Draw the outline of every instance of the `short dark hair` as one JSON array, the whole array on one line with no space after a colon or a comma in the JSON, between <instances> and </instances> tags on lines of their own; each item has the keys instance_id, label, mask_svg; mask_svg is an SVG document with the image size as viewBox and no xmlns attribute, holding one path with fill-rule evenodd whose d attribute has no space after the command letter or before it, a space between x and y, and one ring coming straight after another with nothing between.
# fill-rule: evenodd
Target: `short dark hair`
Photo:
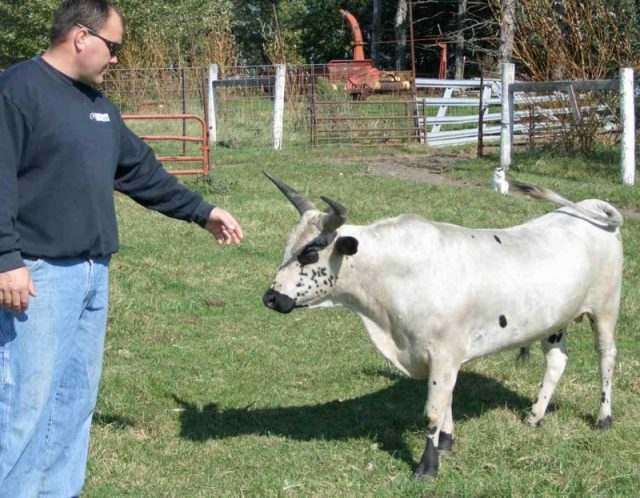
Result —
<instances>
[{"instance_id":1,"label":"short dark hair","mask_svg":"<svg viewBox=\"0 0 640 498\"><path fill-rule=\"evenodd\" d=\"M115 11L122 20L122 16L111 0L64 0L56 12L49 35L50 46L54 46L65 40L69 32L78 24L91 28L97 31L105 24L111 11Z\"/></svg>"}]
</instances>

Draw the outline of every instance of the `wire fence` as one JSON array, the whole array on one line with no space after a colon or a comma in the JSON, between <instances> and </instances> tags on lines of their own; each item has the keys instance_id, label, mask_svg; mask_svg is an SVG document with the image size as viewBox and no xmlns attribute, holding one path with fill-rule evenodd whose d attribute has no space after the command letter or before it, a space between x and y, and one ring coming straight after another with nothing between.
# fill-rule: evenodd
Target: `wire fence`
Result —
<instances>
[{"instance_id":1,"label":"wire fence","mask_svg":"<svg viewBox=\"0 0 640 498\"><path fill-rule=\"evenodd\" d=\"M286 72L285 109L283 146L303 146L340 143L350 143L356 145L380 143L397 144L417 141L419 135L412 92L411 76L409 72L382 72L374 68L345 69L355 64L343 60L343 64L325 65L288 65ZM160 69L113 69L106 76L103 91L127 114L194 114L207 118L208 68L164 68ZM272 137L274 86L268 77L275 74L274 66L240 66L220 68L218 79L243 81L242 85L219 86L215 90L216 146L235 147L262 147L271 145ZM175 123L164 122L153 124L154 128L163 127L163 134L176 134Z\"/></svg>"},{"instance_id":2,"label":"wire fence","mask_svg":"<svg viewBox=\"0 0 640 498\"><path fill-rule=\"evenodd\" d=\"M410 72L386 72L373 68L370 61L334 61L325 65L287 65L282 143L284 147L332 144L351 144L355 145L420 143L436 146L476 142L479 137L488 144L497 143L500 127L500 82L495 80L446 80L413 80ZM275 66L235 66L218 68L217 79L226 83L209 90L209 68L113 69L107 73L103 89L125 114L192 114L208 120L207 105L210 90L215 98L215 142L211 147L269 147L273 145L274 97ZM618 96L615 91L579 93L570 97L564 92L517 93L514 103L515 143L532 147L544 144L559 144L569 149L587 149L597 140L618 141L619 118ZM128 123L139 135L198 135L197 125L183 120L150 120ZM173 144L153 143L161 155L194 155L193 144L182 142Z\"/></svg>"}]
</instances>

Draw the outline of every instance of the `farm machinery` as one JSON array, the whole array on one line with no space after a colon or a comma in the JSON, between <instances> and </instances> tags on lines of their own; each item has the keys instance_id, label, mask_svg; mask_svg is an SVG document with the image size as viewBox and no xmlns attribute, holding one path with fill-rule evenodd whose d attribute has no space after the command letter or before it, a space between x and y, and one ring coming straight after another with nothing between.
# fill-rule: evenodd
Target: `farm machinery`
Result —
<instances>
[{"instance_id":1,"label":"farm machinery","mask_svg":"<svg viewBox=\"0 0 640 498\"><path fill-rule=\"evenodd\" d=\"M331 60L327 66L329 81L332 85L344 84L347 92L353 95L354 99L364 100L368 95L378 93L397 93L411 90L411 72L384 71L374 67L373 61L364 57L364 44L359 24L353 15L345 9L339 9L342 15L350 25L352 33L354 50L352 60Z\"/></svg>"}]
</instances>

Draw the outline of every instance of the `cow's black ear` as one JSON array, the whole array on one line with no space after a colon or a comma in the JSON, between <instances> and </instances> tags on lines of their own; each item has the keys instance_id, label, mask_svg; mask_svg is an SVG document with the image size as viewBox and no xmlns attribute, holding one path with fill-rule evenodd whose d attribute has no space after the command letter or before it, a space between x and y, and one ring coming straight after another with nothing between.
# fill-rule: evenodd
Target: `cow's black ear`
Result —
<instances>
[{"instance_id":1,"label":"cow's black ear","mask_svg":"<svg viewBox=\"0 0 640 498\"><path fill-rule=\"evenodd\" d=\"M346 255L350 256L356 253L358 249L358 241L356 238L349 236L338 237L335 244L335 248L338 253L342 255Z\"/></svg>"}]
</instances>

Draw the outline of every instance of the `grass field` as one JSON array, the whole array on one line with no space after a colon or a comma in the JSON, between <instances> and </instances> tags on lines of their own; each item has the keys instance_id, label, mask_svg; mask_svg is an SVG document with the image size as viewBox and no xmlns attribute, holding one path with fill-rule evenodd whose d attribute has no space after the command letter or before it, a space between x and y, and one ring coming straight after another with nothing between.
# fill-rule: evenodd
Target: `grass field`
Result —
<instances>
[{"instance_id":1,"label":"grass field","mask_svg":"<svg viewBox=\"0 0 640 498\"><path fill-rule=\"evenodd\" d=\"M185 180L238 217L247 238L239 247L219 247L201 228L165 218L117 196L121 249L112 262L111 309L102 383L92 437L85 497L413 497L554 496L633 497L640 491L640 340L640 244L640 224L629 216L623 228L626 255L623 303L618 330L618 356L614 392L614 426L603 433L592 429L601 394L591 332L584 323L569 328L569 363L543 427L532 430L521 421L538 392L544 361L537 346L526 364L516 363L514 351L487 357L463 366L453 404L457 441L453 454L443 460L437 482L415 482L410 475L424 447L423 407L426 397L426 383L402 377L374 350L358 317L343 309L317 309L282 315L267 310L260 300L278 268L287 233L298 217L293 207L260 173L264 168L319 202L322 194L342 202L349 210L350 223L364 223L410 211L435 220L480 227L506 227L553 209L550 204L494 193L489 186L495 160L461 160L447 175L467 182L467 186L433 185L364 174L368 158L384 155L421 155L421 149L323 149L284 151L214 150L215 172L208 181ZM605 152L595 159L561 158L539 154L519 157L513 172L518 178L552 188L572 199L603 197L618 206L640 211L639 189L620 185L615 159Z\"/></svg>"}]
</instances>

